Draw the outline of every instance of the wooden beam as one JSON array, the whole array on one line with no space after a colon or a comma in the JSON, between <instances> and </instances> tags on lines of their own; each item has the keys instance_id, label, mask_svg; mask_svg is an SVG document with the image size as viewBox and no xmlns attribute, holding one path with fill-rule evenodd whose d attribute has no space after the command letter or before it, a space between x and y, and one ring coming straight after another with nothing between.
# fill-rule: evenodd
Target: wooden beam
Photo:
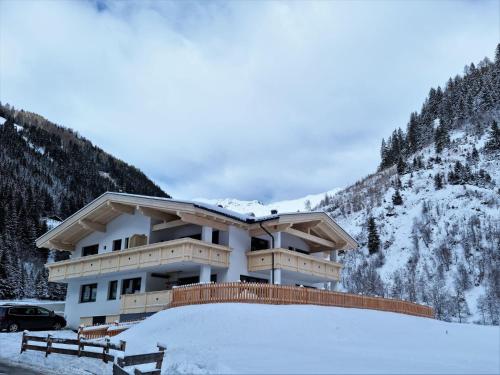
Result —
<instances>
[{"instance_id":1,"label":"wooden beam","mask_svg":"<svg viewBox=\"0 0 500 375\"><path fill-rule=\"evenodd\" d=\"M164 211L153 209L148 207L138 206L137 207L138 211L139 211L145 216L156 219L161 220L166 222L171 221L178 219L178 216L174 214L168 213Z\"/></svg>"},{"instance_id":2,"label":"wooden beam","mask_svg":"<svg viewBox=\"0 0 500 375\"><path fill-rule=\"evenodd\" d=\"M227 231L228 229L228 225L224 223L219 222L212 219L203 218L192 214L186 213L179 213L180 217L181 217L182 221L189 223L198 225L203 226L208 226L218 230Z\"/></svg>"},{"instance_id":3,"label":"wooden beam","mask_svg":"<svg viewBox=\"0 0 500 375\"><path fill-rule=\"evenodd\" d=\"M300 230L304 232L308 233L308 230L317 227L322 221L320 220L312 220L312 221L297 223L293 224L292 228Z\"/></svg>"},{"instance_id":4,"label":"wooden beam","mask_svg":"<svg viewBox=\"0 0 500 375\"><path fill-rule=\"evenodd\" d=\"M107 202L108 206L114 211L121 213L133 215L135 211L135 207L118 203L112 202Z\"/></svg>"},{"instance_id":5,"label":"wooden beam","mask_svg":"<svg viewBox=\"0 0 500 375\"><path fill-rule=\"evenodd\" d=\"M287 228L289 229L285 229L285 232L308 241L313 242L326 247L334 249L333 248L337 245L333 242L314 235L305 233L301 231L291 228Z\"/></svg>"},{"instance_id":6,"label":"wooden beam","mask_svg":"<svg viewBox=\"0 0 500 375\"><path fill-rule=\"evenodd\" d=\"M159 223L152 226L152 231L157 231L165 229L173 228L179 226L185 225L188 224L181 219L177 219L179 220L175 220L166 222Z\"/></svg>"},{"instance_id":7,"label":"wooden beam","mask_svg":"<svg viewBox=\"0 0 500 375\"><path fill-rule=\"evenodd\" d=\"M102 232L106 232L106 225L96 222L91 221L87 219L82 219L78 221L79 224L85 228L90 230Z\"/></svg>"},{"instance_id":8,"label":"wooden beam","mask_svg":"<svg viewBox=\"0 0 500 375\"><path fill-rule=\"evenodd\" d=\"M268 231L272 233L285 231L287 229L291 227L291 224L274 224L269 226L263 224L263 225ZM256 236L268 234L259 226L249 230L250 237L251 236Z\"/></svg>"},{"instance_id":9,"label":"wooden beam","mask_svg":"<svg viewBox=\"0 0 500 375\"><path fill-rule=\"evenodd\" d=\"M51 240L47 242L48 246L52 249L56 249L66 251L73 251L76 249L75 248L74 244L64 243L55 240Z\"/></svg>"}]
</instances>

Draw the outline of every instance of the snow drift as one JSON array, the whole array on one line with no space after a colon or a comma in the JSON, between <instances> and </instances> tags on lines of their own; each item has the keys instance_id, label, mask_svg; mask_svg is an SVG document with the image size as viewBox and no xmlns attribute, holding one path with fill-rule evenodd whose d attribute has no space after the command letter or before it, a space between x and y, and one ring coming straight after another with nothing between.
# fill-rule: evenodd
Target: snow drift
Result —
<instances>
[{"instance_id":1,"label":"snow drift","mask_svg":"<svg viewBox=\"0 0 500 375\"><path fill-rule=\"evenodd\" d=\"M172 308L158 313L113 339L127 340L127 354L155 351L157 341L168 347L162 373L497 373L499 369L499 327L491 327L450 323L392 313L354 309L300 305L279 306L246 304L213 304Z\"/></svg>"}]
</instances>

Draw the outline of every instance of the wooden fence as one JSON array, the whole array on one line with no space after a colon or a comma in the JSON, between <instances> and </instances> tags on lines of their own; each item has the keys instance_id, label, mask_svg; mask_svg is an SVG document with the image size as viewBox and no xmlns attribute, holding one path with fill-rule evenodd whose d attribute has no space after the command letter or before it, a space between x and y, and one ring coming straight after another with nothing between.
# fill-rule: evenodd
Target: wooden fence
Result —
<instances>
[{"instance_id":1,"label":"wooden fence","mask_svg":"<svg viewBox=\"0 0 500 375\"><path fill-rule=\"evenodd\" d=\"M110 324L106 324L91 326L80 326L78 330L78 336L87 339L98 339L103 338L107 336L110 337L115 336L130 328L131 325L139 323L142 320L135 320L137 321L119 322L115 322Z\"/></svg>"},{"instance_id":2,"label":"wooden fence","mask_svg":"<svg viewBox=\"0 0 500 375\"><path fill-rule=\"evenodd\" d=\"M145 364L151 363L155 363L156 365L154 370L148 371L140 370L136 368L134 370L134 375L160 375L165 351L166 351L166 347L162 345L157 344L159 352L153 353L141 354L125 356L122 358L118 358L116 363L113 364L113 375L129 375L129 372L124 369L126 367Z\"/></svg>"},{"instance_id":3,"label":"wooden fence","mask_svg":"<svg viewBox=\"0 0 500 375\"><path fill-rule=\"evenodd\" d=\"M336 292L302 287L256 283L231 282L233 283L223 283L201 284L177 287L172 290L172 300L170 307L198 304L231 302L273 304L306 304L380 310L430 318L434 318L434 310L430 307L406 301Z\"/></svg>"},{"instance_id":4,"label":"wooden fence","mask_svg":"<svg viewBox=\"0 0 500 375\"><path fill-rule=\"evenodd\" d=\"M121 340L119 344L111 343L108 337L102 342L88 341L80 337L76 339L53 337L50 333L46 337L29 335L29 331L24 331L23 333L21 345L21 353L27 350L33 350L45 352L46 357L50 354L54 353L70 355L74 355L80 357L87 357L101 359L106 363L109 361L114 361L114 356L108 353L110 349L121 351L125 351L126 342ZM84 347L93 347L102 348L102 353L93 351L86 351ZM53 344L59 344L76 346L78 349L70 348L53 347ZM29 344L32 342L40 342L45 343L45 346Z\"/></svg>"}]
</instances>

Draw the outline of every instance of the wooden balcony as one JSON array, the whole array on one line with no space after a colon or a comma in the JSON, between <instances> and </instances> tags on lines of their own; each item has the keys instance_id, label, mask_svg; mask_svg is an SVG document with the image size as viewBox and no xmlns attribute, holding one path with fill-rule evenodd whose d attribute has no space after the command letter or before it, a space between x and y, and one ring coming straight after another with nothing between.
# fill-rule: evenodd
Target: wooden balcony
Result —
<instances>
[{"instance_id":1,"label":"wooden balcony","mask_svg":"<svg viewBox=\"0 0 500 375\"><path fill-rule=\"evenodd\" d=\"M189 238L181 239L157 243L116 251L99 254L52 263L46 265L49 271L49 281L56 282L79 277L99 275L128 270L135 270L176 263L184 263L205 264L217 267L227 268L229 264L229 257L230 251L229 247L209 243Z\"/></svg>"},{"instance_id":2,"label":"wooden balcony","mask_svg":"<svg viewBox=\"0 0 500 375\"><path fill-rule=\"evenodd\" d=\"M157 312L169 306L172 300L172 290L161 290L163 291L158 291L125 295L121 295L121 305L120 314L141 313Z\"/></svg>"},{"instance_id":3,"label":"wooden balcony","mask_svg":"<svg viewBox=\"0 0 500 375\"><path fill-rule=\"evenodd\" d=\"M247 252L248 268L248 272L269 271L273 268L273 253L274 255L274 268L295 272L320 278L326 281L331 280L336 281L340 279L341 264L294 251L280 248L276 249L270 249Z\"/></svg>"}]
</instances>

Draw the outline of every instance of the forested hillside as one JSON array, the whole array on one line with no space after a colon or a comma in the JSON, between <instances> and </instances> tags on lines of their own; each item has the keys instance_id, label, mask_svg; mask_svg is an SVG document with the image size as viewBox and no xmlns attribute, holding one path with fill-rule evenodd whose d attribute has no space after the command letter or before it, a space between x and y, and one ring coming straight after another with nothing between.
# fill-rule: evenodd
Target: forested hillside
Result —
<instances>
[{"instance_id":1,"label":"forested hillside","mask_svg":"<svg viewBox=\"0 0 500 375\"><path fill-rule=\"evenodd\" d=\"M382 141L380 166L377 172L332 196L327 196L316 208L325 210L359 241L362 251L348 252L341 257L345 265L342 283L345 289L352 292L388 296L429 304L434 307L438 318L446 320L466 321L498 325L500 314L500 132L498 126L500 115L500 44L493 62L486 58L477 65L466 66L463 74L449 80L444 89L439 87L431 89L420 111L412 113L405 130L396 129L388 139Z\"/></svg>"},{"instance_id":2,"label":"forested hillside","mask_svg":"<svg viewBox=\"0 0 500 375\"><path fill-rule=\"evenodd\" d=\"M21 298L62 298L65 292L63 284L47 284L47 274L43 267L47 260L48 252L36 248L34 242L36 238L47 230L55 218L63 219L106 191L119 191L165 197L169 196L152 182L139 170L108 154L71 130L57 125L34 113L19 111L8 105L0 105L0 299ZM51 256L64 257L64 253L56 252Z\"/></svg>"}]
</instances>

